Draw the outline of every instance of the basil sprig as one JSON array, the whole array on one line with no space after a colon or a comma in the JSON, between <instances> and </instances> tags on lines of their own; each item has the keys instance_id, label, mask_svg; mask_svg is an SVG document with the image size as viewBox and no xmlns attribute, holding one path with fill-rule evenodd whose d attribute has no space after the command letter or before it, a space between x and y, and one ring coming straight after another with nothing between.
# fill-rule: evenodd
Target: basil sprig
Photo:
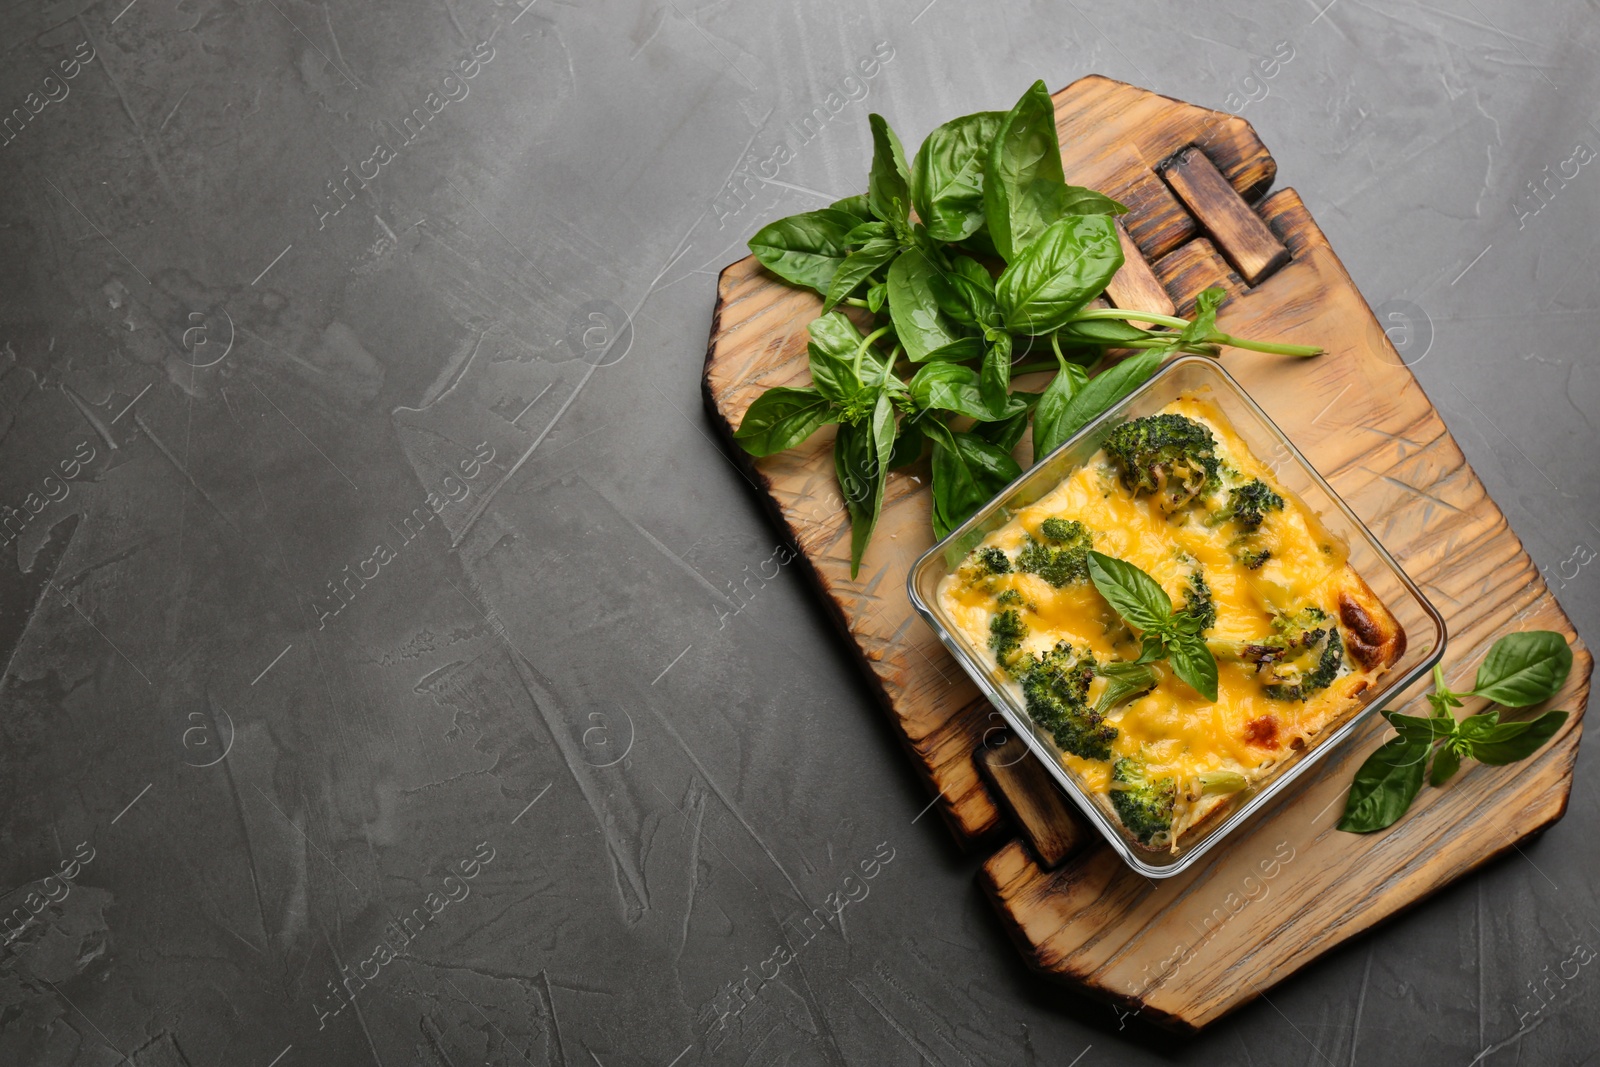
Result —
<instances>
[{"instance_id":1,"label":"basil sprig","mask_svg":"<svg viewBox=\"0 0 1600 1067\"><path fill-rule=\"evenodd\" d=\"M1189 613L1174 610L1170 597L1155 579L1132 563L1091 550L1088 554L1088 571L1095 588L1128 624L1141 632L1141 655L1134 663L1146 664L1165 658L1177 675L1209 701L1217 700L1218 675L1216 662L1202 636L1199 621Z\"/></svg>"},{"instance_id":2,"label":"basil sprig","mask_svg":"<svg viewBox=\"0 0 1600 1067\"><path fill-rule=\"evenodd\" d=\"M1397 732L1366 761L1354 776L1339 830L1361 833L1384 829L1403 816L1421 788L1425 776L1432 786L1441 786L1459 770L1463 758L1498 767L1528 758L1556 734L1570 715L1567 711L1548 711L1532 719L1502 722L1497 709L1456 720L1452 709L1463 706L1463 698L1477 697L1508 708L1525 708L1553 697L1566 681L1572 665L1572 652L1564 636L1550 631L1524 631L1500 638L1480 666L1472 690L1458 694L1446 687L1441 666L1434 666L1433 691L1426 698L1433 710L1429 717L1410 716L1390 711L1382 712Z\"/></svg>"},{"instance_id":3,"label":"basil sprig","mask_svg":"<svg viewBox=\"0 0 1600 1067\"><path fill-rule=\"evenodd\" d=\"M770 388L750 406L734 438L757 458L795 447L824 425L836 424L835 467L852 525L851 575L855 575L881 507L887 470L918 462L930 448L933 531L942 538L1021 472L1011 454L1032 422L1035 462L1154 374L1167 357L1179 351L1215 355L1222 344L1292 355L1315 355L1318 348L1243 341L1218 332L1214 323L1224 290L1201 293L1193 320L1130 309L1090 308L1124 261L1113 217L1127 209L1101 193L1066 184L1052 101L1042 82L1035 82L1009 112L983 112L954 119L929 133L910 163L892 127L878 114L868 116L873 149L866 193L767 224L750 239L751 252L773 274L823 296L823 315L811 325L811 388ZM1055 371L1042 393L1015 390L1018 374ZM1110 349L1136 350L1098 375L1090 374ZM853 308L864 331L834 308Z\"/></svg>"}]
</instances>

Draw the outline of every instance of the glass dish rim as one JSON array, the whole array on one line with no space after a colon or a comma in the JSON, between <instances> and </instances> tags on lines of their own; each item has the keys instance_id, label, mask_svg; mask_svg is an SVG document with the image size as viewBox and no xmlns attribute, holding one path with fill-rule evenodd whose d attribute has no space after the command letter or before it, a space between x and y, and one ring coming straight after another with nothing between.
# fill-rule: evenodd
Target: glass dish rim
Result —
<instances>
[{"instance_id":1,"label":"glass dish rim","mask_svg":"<svg viewBox=\"0 0 1600 1067\"><path fill-rule=\"evenodd\" d=\"M1008 484L964 522L918 557L906 576L909 601L1012 729L1084 816L1134 870L1151 879L1171 878L1187 870L1329 753L1341 745L1380 708L1424 676L1442 659L1448 640L1446 620L1400 563L1245 388L1214 358L1185 354L1170 361L1147 381L1107 409ZM1235 810L1173 864L1156 865L1145 862L1052 751L1047 749L1011 704L1012 697L995 683L988 670L973 663L967 650L944 625L917 589L919 575L1030 480L1041 467L1124 414L1134 403L1180 369L1202 365L1219 379L1289 449L1289 454L1392 571L1434 626L1434 649L1415 666L1372 693L1363 706Z\"/></svg>"}]
</instances>

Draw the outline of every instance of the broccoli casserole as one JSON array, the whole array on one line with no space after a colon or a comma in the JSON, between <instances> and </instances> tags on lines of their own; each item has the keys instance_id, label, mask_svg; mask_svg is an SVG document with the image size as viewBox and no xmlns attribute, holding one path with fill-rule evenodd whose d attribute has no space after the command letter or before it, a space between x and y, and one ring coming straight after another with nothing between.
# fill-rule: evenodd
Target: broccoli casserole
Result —
<instances>
[{"instance_id":1,"label":"broccoli casserole","mask_svg":"<svg viewBox=\"0 0 1600 1067\"><path fill-rule=\"evenodd\" d=\"M1146 847L1165 850L1296 751L1312 744L1360 707L1358 696L1404 653L1405 635L1397 620L1347 562L1347 549L1288 491L1209 403L1184 396L1155 414L1118 425L1090 461L982 540L938 587L942 611L1044 734L1052 738L1065 767ZM1209 699L1175 673L1169 662L1141 655L1141 638L1090 581L1090 551L1139 567L1170 597L1179 626L1200 637L1216 662L1216 700Z\"/></svg>"}]
</instances>

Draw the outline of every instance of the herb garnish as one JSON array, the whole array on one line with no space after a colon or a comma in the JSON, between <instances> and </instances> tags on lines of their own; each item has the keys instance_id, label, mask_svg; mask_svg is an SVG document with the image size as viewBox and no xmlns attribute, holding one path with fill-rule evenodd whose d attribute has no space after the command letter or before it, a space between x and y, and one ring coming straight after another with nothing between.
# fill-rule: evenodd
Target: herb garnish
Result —
<instances>
[{"instance_id":1,"label":"herb garnish","mask_svg":"<svg viewBox=\"0 0 1600 1067\"><path fill-rule=\"evenodd\" d=\"M1088 555L1089 576L1098 591L1126 622L1141 632L1141 655L1134 663L1146 664L1166 658L1176 674L1209 701L1217 700L1218 675L1216 662L1201 635L1204 619L1184 610L1175 611L1169 596L1153 578L1134 564L1092 550Z\"/></svg>"},{"instance_id":2,"label":"herb garnish","mask_svg":"<svg viewBox=\"0 0 1600 1067\"><path fill-rule=\"evenodd\" d=\"M838 424L834 464L852 522L851 559L853 577L880 512L888 470L914 462L932 447L933 532L944 537L1022 472L1011 454L1032 419L1035 462L1147 379L1175 352L1216 355L1222 345L1295 356L1317 355L1320 348L1245 341L1217 331L1215 320L1225 292L1214 287L1199 295L1193 320L1133 309L1088 307L1124 262L1114 217L1127 209L1099 192L1065 183L1052 100L1040 80L1007 113L983 112L951 120L930 133L909 165L898 137L880 115L869 116L874 148L867 193L766 225L748 243L757 260L780 278L824 295L824 316L811 324L812 387L767 389L750 407L734 437L752 456L766 456L798 445L823 425ZM1041 393L1012 390L1014 375L1056 371ZM869 312L873 328L864 336L835 306ZM1108 349L1142 350L1091 377ZM1041 363L1022 359L1033 351L1049 354Z\"/></svg>"},{"instance_id":3,"label":"herb garnish","mask_svg":"<svg viewBox=\"0 0 1600 1067\"><path fill-rule=\"evenodd\" d=\"M1558 731L1570 714L1566 711L1549 711L1529 720L1501 722L1495 709L1457 721L1452 709L1463 705L1463 697L1479 697L1508 708L1530 707L1555 695L1567 679L1572 663L1572 652L1564 636L1550 631L1528 631L1507 635L1496 642L1480 666L1471 692L1456 693L1446 687L1441 666L1433 668L1434 691L1426 697L1434 712L1426 718L1383 711L1398 733L1369 757L1355 775L1338 829L1361 834L1386 828L1402 817L1420 790L1430 755L1433 763L1426 776L1431 785L1440 786L1456 773L1465 757L1495 767L1530 757Z\"/></svg>"}]
</instances>

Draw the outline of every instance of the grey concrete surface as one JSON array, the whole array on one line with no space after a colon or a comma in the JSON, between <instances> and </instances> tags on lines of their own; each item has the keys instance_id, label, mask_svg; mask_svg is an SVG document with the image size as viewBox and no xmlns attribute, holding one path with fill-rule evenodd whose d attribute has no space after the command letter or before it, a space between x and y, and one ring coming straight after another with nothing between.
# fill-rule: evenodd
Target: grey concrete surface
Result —
<instances>
[{"instance_id":1,"label":"grey concrete surface","mask_svg":"<svg viewBox=\"0 0 1600 1067\"><path fill-rule=\"evenodd\" d=\"M1057 87L1096 71L1214 107L1243 108L1313 211L1568 610L1591 641L1600 630L1597 369L1600 34L1595 4L1490 0L1176 3L736 2L50 0L0 14L0 110L25 109L0 148L0 504L26 512L0 566L0 880L7 908L40 906L0 953L0 1064L275 1065L680 1064L1583 1064L1600 1054L1595 750L1584 747L1567 818L1536 843L1338 951L1194 1040L1163 1036L1033 980L1009 945L927 799L805 583L792 566L739 603L729 594L780 545L754 495L712 437L697 391L717 273L762 222L864 188L868 110L882 111L911 143L952 114L1007 105L1035 77ZM797 919L868 864L837 929L807 939ZM788 939L795 958L735 1011L728 994ZM794 157L770 183L743 176L782 144ZM821 129L797 124L836 91L846 99ZM1255 65L1284 41L1294 56L1266 80ZM877 49L874 77L844 81Z\"/></svg>"}]
</instances>

